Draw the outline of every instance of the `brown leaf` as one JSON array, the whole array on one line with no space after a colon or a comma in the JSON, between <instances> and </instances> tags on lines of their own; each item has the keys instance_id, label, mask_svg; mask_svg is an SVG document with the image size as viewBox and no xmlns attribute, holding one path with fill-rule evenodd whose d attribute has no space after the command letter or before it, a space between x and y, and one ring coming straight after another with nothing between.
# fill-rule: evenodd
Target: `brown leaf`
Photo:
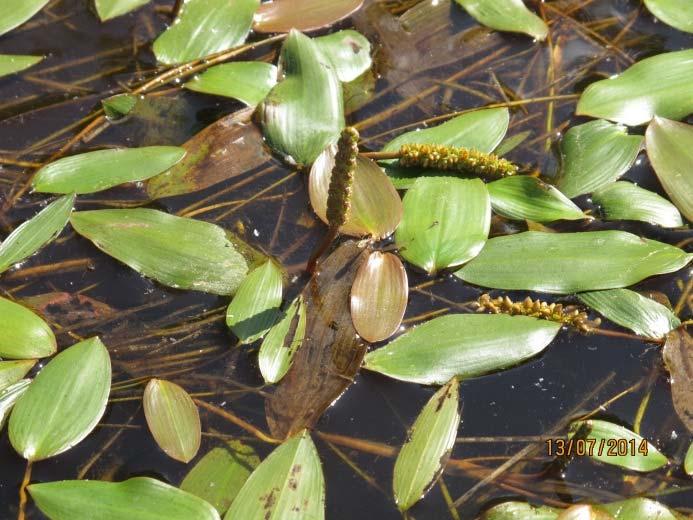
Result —
<instances>
[{"instance_id":1,"label":"brown leaf","mask_svg":"<svg viewBox=\"0 0 693 520\"><path fill-rule=\"evenodd\" d=\"M670 380L674 407L679 417L691 433L693 433L693 340L683 326L667 334L663 352L664 362L670 374Z\"/></svg>"},{"instance_id":2,"label":"brown leaf","mask_svg":"<svg viewBox=\"0 0 693 520\"><path fill-rule=\"evenodd\" d=\"M292 28L303 32L315 30L327 27L349 16L360 8L364 0L276 0L261 4L256 14L253 29L258 32L267 33L280 33L289 32Z\"/></svg>"},{"instance_id":3,"label":"brown leaf","mask_svg":"<svg viewBox=\"0 0 693 520\"><path fill-rule=\"evenodd\" d=\"M82 294L73 294L66 292L54 292L22 298L22 303L39 313L49 321L66 326L82 321L102 318L114 315L115 309L104 303Z\"/></svg>"},{"instance_id":4,"label":"brown leaf","mask_svg":"<svg viewBox=\"0 0 693 520\"><path fill-rule=\"evenodd\" d=\"M306 306L307 322L304 341L296 353L291 367L278 386L275 393L266 400L266 414L271 433L276 438L285 439L305 428L311 428L326 409L352 383L368 347L356 334L349 311L349 294L357 272L367 257L367 251L359 248L353 240L343 244L320 265L318 273L310 279L302 294Z\"/></svg>"}]
</instances>

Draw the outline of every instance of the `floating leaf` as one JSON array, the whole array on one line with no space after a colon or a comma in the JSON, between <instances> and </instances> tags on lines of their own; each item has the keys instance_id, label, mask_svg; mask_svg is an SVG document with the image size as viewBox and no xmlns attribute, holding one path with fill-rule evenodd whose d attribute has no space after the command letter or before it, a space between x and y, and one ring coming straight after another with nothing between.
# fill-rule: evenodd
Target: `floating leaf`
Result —
<instances>
[{"instance_id":1,"label":"floating leaf","mask_svg":"<svg viewBox=\"0 0 693 520\"><path fill-rule=\"evenodd\" d=\"M687 0L644 0L645 5L652 14L665 23L682 31L693 33L693 4Z\"/></svg>"},{"instance_id":2,"label":"floating leaf","mask_svg":"<svg viewBox=\"0 0 693 520\"><path fill-rule=\"evenodd\" d=\"M245 109L224 117L204 129L184 144L186 155L183 160L168 171L150 179L146 183L147 193L153 200L198 191L240 175L245 174L262 166L272 159L264 144L262 135L257 126L250 121L251 109Z\"/></svg>"},{"instance_id":3,"label":"floating leaf","mask_svg":"<svg viewBox=\"0 0 693 520\"><path fill-rule=\"evenodd\" d=\"M617 520L681 520L681 518L662 504L653 500L646 498L638 497L602 505L601 504L600 508L611 514Z\"/></svg>"},{"instance_id":4,"label":"floating leaf","mask_svg":"<svg viewBox=\"0 0 693 520\"><path fill-rule=\"evenodd\" d=\"M222 446L216 447L203 456L188 473L180 485L180 489L199 497L214 506L220 514L225 513L248 478L253 470L260 464L260 460L253 448L238 441L230 441Z\"/></svg>"},{"instance_id":5,"label":"floating leaf","mask_svg":"<svg viewBox=\"0 0 693 520\"><path fill-rule=\"evenodd\" d=\"M502 140L507 132L509 121L509 112L507 108L495 108L478 110L458 116L443 124L430 128L408 132L397 137L391 141L382 150L386 152L398 151L403 144L433 144L463 147L486 153L492 152ZM391 161L386 170L398 189L410 188L418 177L429 175L440 175L440 171L415 168L404 168L397 166L396 161Z\"/></svg>"},{"instance_id":6,"label":"floating leaf","mask_svg":"<svg viewBox=\"0 0 693 520\"><path fill-rule=\"evenodd\" d=\"M138 97L134 95L125 93L112 96L102 100L101 103L105 114L108 119L112 121L115 121L124 117L131 113L138 101Z\"/></svg>"},{"instance_id":7,"label":"floating leaf","mask_svg":"<svg viewBox=\"0 0 693 520\"><path fill-rule=\"evenodd\" d=\"M225 516L225 520L283 520L300 519L323 520L325 515L325 494L324 481L320 459L308 432L303 431L274 450L253 472L239 493Z\"/></svg>"},{"instance_id":8,"label":"floating leaf","mask_svg":"<svg viewBox=\"0 0 693 520\"><path fill-rule=\"evenodd\" d=\"M7 299L0 297L0 315L2 319L0 323L0 358L20 359L41 358L50 356L55 353L57 348L56 339L49 325L30 310L23 306Z\"/></svg>"},{"instance_id":9,"label":"floating leaf","mask_svg":"<svg viewBox=\"0 0 693 520\"><path fill-rule=\"evenodd\" d=\"M53 239L62 231L69 219L75 199L75 195L67 195L56 200L32 218L18 227L0 244L0 274L14 264L27 258Z\"/></svg>"},{"instance_id":10,"label":"floating leaf","mask_svg":"<svg viewBox=\"0 0 693 520\"><path fill-rule=\"evenodd\" d=\"M281 267L272 260L268 259L264 264L251 271L241 283L232 301L228 307L226 317L227 325L239 339L242 344L251 343L263 337L272 326L276 320L282 300L283 273Z\"/></svg>"},{"instance_id":11,"label":"floating leaf","mask_svg":"<svg viewBox=\"0 0 693 520\"><path fill-rule=\"evenodd\" d=\"M649 122L655 115L672 119L680 119L693 112L693 96L690 96L690 86L693 81L693 49L664 53L643 60L633 65L617 77L599 81L590 85L580 97L576 111L577 115L584 115L612 120L631 126L637 126Z\"/></svg>"},{"instance_id":12,"label":"floating leaf","mask_svg":"<svg viewBox=\"0 0 693 520\"><path fill-rule=\"evenodd\" d=\"M0 361L0 391L16 383L24 377L33 367L37 362L31 358L26 360L4 361Z\"/></svg>"},{"instance_id":13,"label":"floating leaf","mask_svg":"<svg viewBox=\"0 0 693 520\"><path fill-rule=\"evenodd\" d=\"M574 127L568 130L561 143L562 170L557 185L561 192L571 198L594 191L615 181L629 170L635 161L643 145L643 136L629 135L625 127L602 120L597 120Z\"/></svg>"},{"instance_id":14,"label":"floating leaf","mask_svg":"<svg viewBox=\"0 0 693 520\"><path fill-rule=\"evenodd\" d=\"M250 106L256 106L264 99L277 82L277 69L274 65L257 61L252 62L233 62L215 66L210 68L184 85L185 88L198 92L237 99Z\"/></svg>"},{"instance_id":15,"label":"floating leaf","mask_svg":"<svg viewBox=\"0 0 693 520\"><path fill-rule=\"evenodd\" d=\"M499 504L486 511L483 516L483 520L556 520L561 510L547 506L534 506L527 503L511 501Z\"/></svg>"},{"instance_id":16,"label":"floating leaf","mask_svg":"<svg viewBox=\"0 0 693 520\"><path fill-rule=\"evenodd\" d=\"M31 379L21 379L16 382L0 390L0 433L12 409L21 396L24 394L31 383Z\"/></svg>"},{"instance_id":17,"label":"floating leaf","mask_svg":"<svg viewBox=\"0 0 693 520\"><path fill-rule=\"evenodd\" d=\"M563 511L557 518L556 520L614 520L613 516L590 505L582 504L584 505L578 505L572 506Z\"/></svg>"},{"instance_id":18,"label":"floating leaf","mask_svg":"<svg viewBox=\"0 0 693 520\"><path fill-rule=\"evenodd\" d=\"M314 42L330 63L340 81L346 83L353 81L370 69L372 63L370 42L361 34L354 30L343 30L321 37L315 38Z\"/></svg>"},{"instance_id":19,"label":"floating leaf","mask_svg":"<svg viewBox=\"0 0 693 520\"><path fill-rule=\"evenodd\" d=\"M86 437L100 420L105 410L111 384L111 365L108 351L97 337L80 342L61 352L40 371L29 388L16 404L10 419L9 430L10 441L17 452L30 461L42 460L59 454L73 447Z\"/></svg>"},{"instance_id":20,"label":"floating leaf","mask_svg":"<svg viewBox=\"0 0 693 520\"><path fill-rule=\"evenodd\" d=\"M395 501L402 512L408 510L425 495L438 480L448 460L455 442L457 430L460 422L459 405L459 381L454 378L433 395L419 414L411 429L406 442L401 449L396 460L394 471L393 486Z\"/></svg>"},{"instance_id":21,"label":"floating leaf","mask_svg":"<svg viewBox=\"0 0 693 520\"><path fill-rule=\"evenodd\" d=\"M360 268L351 290L350 305L351 315L354 326L359 335L370 343L386 340L399 329L407 306L409 289L406 271L401 261L396 255L374 251Z\"/></svg>"},{"instance_id":22,"label":"floating leaf","mask_svg":"<svg viewBox=\"0 0 693 520\"><path fill-rule=\"evenodd\" d=\"M497 213L505 217L517 220L531 220L537 222L550 222L558 220L576 220L589 218L579 208L556 188L533 177L525 176L511 176L491 182L487 186L493 210Z\"/></svg>"},{"instance_id":23,"label":"floating leaf","mask_svg":"<svg viewBox=\"0 0 693 520\"><path fill-rule=\"evenodd\" d=\"M674 409L685 426L693 434L693 340L687 331L682 327L671 332L667 336L663 351L663 358L670 375L670 380Z\"/></svg>"},{"instance_id":24,"label":"floating leaf","mask_svg":"<svg viewBox=\"0 0 693 520\"><path fill-rule=\"evenodd\" d=\"M561 324L523 316L511 316L500 314L456 314L436 318L413 328L385 346L367 354L364 363L365 368L382 373L393 378L421 384L442 384L454 377L465 379L514 366L533 357L546 348L560 330Z\"/></svg>"},{"instance_id":25,"label":"floating leaf","mask_svg":"<svg viewBox=\"0 0 693 520\"><path fill-rule=\"evenodd\" d=\"M522 0L456 0L468 13L480 23L491 28L502 31L517 32L527 34L540 41L544 40L548 33L548 27L544 21L526 7Z\"/></svg>"},{"instance_id":26,"label":"floating leaf","mask_svg":"<svg viewBox=\"0 0 693 520\"><path fill-rule=\"evenodd\" d=\"M219 515L213 507L202 499L159 481L148 477L138 477L116 483L112 482L81 480L63 481L33 484L27 488L40 510L52 520L89 520L95 518L102 520L122 520L126 519L149 520L219 520Z\"/></svg>"},{"instance_id":27,"label":"floating leaf","mask_svg":"<svg viewBox=\"0 0 693 520\"><path fill-rule=\"evenodd\" d=\"M26 69L38 63L45 58L42 56L18 55L12 55L0 54L0 77L15 73Z\"/></svg>"},{"instance_id":28,"label":"floating leaf","mask_svg":"<svg viewBox=\"0 0 693 520\"><path fill-rule=\"evenodd\" d=\"M306 311L302 299L299 297L293 301L282 318L277 323L273 325L263 341L258 354L258 363L262 376L267 383L274 384L281 380L290 367L295 353L300 346L304 338L306 323Z\"/></svg>"},{"instance_id":29,"label":"floating leaf","mask_svg":"<svg viewBox=\"0 0 693 520\"><path fill-rule=\"evenodd\" d=\"M601 206L606 220L634 220L646 222L664 227L679 227L683 226L682 218L677 208L667 200L653 192L644 189L630 182L620 181L601 188L593 194L593 201Z\"/></svg>"},{"instance_id":30,"label":"floating leaf","mask_svg":"<svg viewBox=\"0 0 693 520\"><path fill-rule=\"evenodd\" d=\"M98 16L102 22L124 15L148 3L150 0L95 0L95 5Z\"/></svg>"},{"instance_id":31,"label":"floating leaf","mask_svg":"<svg viewBox=\"0 0 693 520\"><path fill-rule=\"evenodd\" d=\"M689 476L693 476L693 442L691 442L684 459L684 470Z\"/></svg>"},{"instance_id":32,"label":"floating leaf","mask_svg":"<svg viewBox=\"0 0 693 520\"><path fill-rule=\"evenodd\" d=\"M193 459L199 450L201 439L201 424L198 410L192 399L184 389L174 383L165 380L151 379L145 389L143 397L143 407L149 429L160 448L169 456L182 462L186 463Z\"/></svg>"},{"instance_id":33,"label":"floating leaf","mask_svg":"<svg viewBox=\"0 0 693 520\"><path fill-rule=\"evenodd\" d=\"M403 214L402 221L395 234L395 240L402 256L409 262L430 273L465 263L479 254L486 242L490 229L491 211L490 198L485 184L479 179L461 179L450 177L431 177L418 179L403 199Z\"/></svg>"},{"instance_id":34,"label":"floating leaf","mask_svg":"<svg viewBox=\"0 0 693 520\"><path fill-rule=\"evenodd\" d=\"M335 141L344 126L342 91L341 84L334 71L324 63L324 58L315 41L292 29L282 48L280 59L280 68L285 76L273 89L258 109L265 137L271 146L286 156L288 161L303 166L310 165L328 145Z\"/></svg>"},{"instance_id":35,"label":"floating leaf","mask_svg":"<svg viewBox=\"0 0 693 520\"><path fill-rule=\"evenodd\" d=\"M265 33L277 33L288 32L294 29L301 31L311 31L323 28L333 24L349 16L361 7L363 0L332 0L328 2L321 0L274 0L270 2L266 2L261 5L256 14L253 29L258 32Z\"/></svg>"},{"instance_id":36,"label":"floating leaf","mask_svg":"<svg viewBox=\"0 0 693 520\"><path fill-rule=\"evenodd\" d=\"M49 0L3 0L2 10L0 13L0 35L3 35L31 18L47 4Z\"/></svg>"},{"instance_id":37,"label":"floating leaf","mask_svg":"<svg viewBox=\"0 0 693 520\"><path fill-rule=\"evenodd\" d=\"M393 184L377 163L365 157L357 156L351 199L351 208L345 224L339 229L341 233L357 237L369 235L377 239L385 238L392 234L400 223L402 216L402 202ZM309 194L312 207L321 220L327 224L327 201L330 183L335 162L336 146L331 144L316 160L312 166L309 178Z\"/></svg>"},{"instance_id":38,"label":"floating leaf","mask_svg":"<svg viewBox=\"0 0 693 520\"><path fill-rule=\"evenodd\" d=\"M77 212L72 216L71 223L77 232L94 242L97 247L142 274L170 287L203 291L215 294L228 295L235 292L248 270L246 259L239 251L242 244L220 227L206 222L174 216L156 210L146 209L117 209Z\"/></svg>"},{"instance_id":39,"label":"floating leaf","mask_svg":"<svg viewBox=\"0 0 693 520\"><path fill-rule=\"evenodd\" d=\"M467 282L486 287L525 290L562 294L594 290L626 287L653 275L674 272L686 266L693 257L676 247L621 231L604 231L569 233L529 232L490 239L480 254L455 274Z\"/></svg>"},{"instance_id":40,"label":"floating leaf","mask_svg":"<svg viewBox=\"0 0 693 520\"><path fill-rule=\"evenodd\" d=\"M184 0L176 19L170 27L154 41L153 50L159 62L169 65L184 63L235 47L245 42L251 28L254 14L260 4L260 0Z\"/></svg>"},{"instance_id":41,"label":"floating leaf","mask_svg":"<svg viewBox=\"0 0 693 520\"><path fill-rule=\"evenodd\" d=\"M610 320L624 327L631 329L637 334L651 338L661 338L672 330L680 326L681 322L667 307L649 298L643 296L634 291L627 289L612 289L603 291L587 292L578 294L579 299L584 303Z\"/></svg>"},{"instance_id":42,"label":"floating leaf","mask_svg":"<svg viewBox=\"0 0 693 520\"><path fill-rule=\"evenodd\" d=\"M571 422L569 438L586 428L584 438L588 441L595 440L590 456L595 460L627 469L643 472L653 471L669 463L667 458L645 439L634 432L617 424L601 420L587 420Z\"/></svg>"},{"instance_id":43,"label":"floating leaf","mask_svg":"<svg viewBox=\"0 0 693 520\"><path fill-rule=\"evenodd\" d=\"M180 161L185 156L185 150L179 147L165 146L151 146L153 147L110 149L89 152L60 159L41 168L33 179L32 184L35 191L53 193L71 193L84 194L98 192L124 183L145 180L167 170Z\"/></svg>"},{"instance_id":44,"label":"floating leaf","mask_svg":"<svg viewBox=\"0 0 693 520\"><path fill-rule=\"evenodd\" d=\"M653 167L662 185L670 198L688 220L693 220L693 170L689 167L693 162L693 126L657 117L650 123L646 132L647 153Z\"/></svg>"}]
</instances>

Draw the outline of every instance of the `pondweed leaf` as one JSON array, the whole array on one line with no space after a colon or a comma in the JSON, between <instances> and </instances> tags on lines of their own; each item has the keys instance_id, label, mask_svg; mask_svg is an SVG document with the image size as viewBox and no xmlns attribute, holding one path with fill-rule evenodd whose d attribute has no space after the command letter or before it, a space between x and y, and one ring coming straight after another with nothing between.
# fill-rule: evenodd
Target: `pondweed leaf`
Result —
<instances>
[{"instance_id":1,"label":"pondweed leaf","mask_svg":"<svg viewBox=\"0 0 693 520\"><path fill-rule=\"evenodd\" d=\"M111 149L89 152L60 159L41 168L33 179L32 184L35 191L64 194L68 193L85 194L97 192L128 182L142 181L168 170L181 160L186 153L183 148L170 146L153 146L151 147Z\"/></svg>"},{"instance_id":2,"label":"pondweed leaf","mask_svg":"<svg viewBox=\"0 0 693 520\"><path fill-rule=\"evenodd\" d=\"M265 137L270 145L290 162L294 162L300 166L309 166L327 146L335 141L344 126L342 87L335 71L329 66L316 42L296 30L292 30L283 45L280 57L280 67L284 76L259 106L258 112Z\"/></svg>"},{"instance_id":3,"label":"pondweed leaf","mask_svg":"<svg viewBox=\"0 0 693 520\"><path fill-rule=\"evenodd\" d=\"M0 361L0 391L16 383L24 377L33 367L36 363L36 360L30 359L25 360Z\"/></svg>"},{"instance_id":4,"label":"pondweed leaf","mask_svg":"<svg viewBox=\"0 0 693 520\"><path fill-rule=\"evenodd\" d=\"M130 114L138 103L139 98L133 94L123 93L124 94L119 94L103 99L101 102L106 117L111 121L116 121Z\"/></svg>"},{"instance_id":5,"label":"pondweed leaf","mask_svg":"<svg viewBox=\"0 0 693 520\"><path fill-rule=\"evenodd\" d=\"M693 126L657 117L650 124L646 132L647 153L653 167L663 187L671 199L685 217L689 220L693 220L693 170L690 166L693 162Z\"/></svg>"},{"instance_id":6,"label":"pondweed leaf","mask_svg":"<svg viewBox=\"0 0 693 520\"><path fill-rule=\"evenodd\" d=\"M493 507L485 512L482 518L484 520L556 520L562 510L547 506L536 506L523 502L509 501L511 502L504 502Z\"/></svg>"},{"instance_id":7,"label":"pondweed leaf","mask_svg":"<svg viewBox=\"0 0 693 520\"><path fill-rule=\"evenodd\" d=\"M44 59L44 56L14 55L0 54L0 77L22 71L38 63Z\"/></svg>"},{"instance_id":8,"label":"pondweed leaf","mask_svg":"<svg viewBox=\"0 0 693 520\"><path fill-rule=\"evenodd\" d=\"M583 93L577 105L576 114L608 119L631 126L637 126L647 123L655 116L673 119L680 119L693 112L693 96L690 96L690 86L693 81L693 49L660 54L637 62L617 77L599 81L590 85Z\"/></svg>"},{"instance_id":9,"label":"pondweed leaf","mask_svg":"<svg viewBox=\"0 0 693 520\"><path fill-rule=\"evenodd\" d=\"M613 289L609 290L579 293L578 297L581 301L613 322L632 330L637 334L647 337L656 339L661 338L674 329L680 326L681 322L667 307L649 298L643 296L634 291L627 289Z\"/></svg>"},{"instance_id":10,"label":"pondweed leaf","mask_svg":"<svg viewBox=\"0 0 693 520\"><path fill-rule=\"evenodd\" d=\"M251 28L254 14L260 4L260 0L186 0L182 5L177 17L173 24L154 41L153 50L159 62L168 65L184 63L235 47L245 42Z\"/></svg>"},{"instance_id":11,"label":"pondweed leaf","mask_svg":"<svg viewBox=\"0 0 693 520\"><path fill-rule=\"evenodd\" d=\"M529 232L497 237L489 240L479 255L455 274L469 283L491 288L526 290L560 294L595 290L627 287L653 275L675 272L684 267L692 260L693 256L676 247L621 231L601 231L569 233Z\"/></svg>"},{"instance_id":12,"label":"pondweed leaf","mask_svg":"<svg viewBox=\"0 0 693 520\"><path fill-rule=\"evenodd\" d=\"M264 33L287 32L293 29L301 31L310 31L320 29L333 24L349 16L361 7L363 0L332 0L328 2L321 0L274 0L262 4L256 13L253 27L255 31Z\"/></svg>"},{"instance_id":13,"label":"pondweed leaf","mask_svg":"<svg viewBox=\"0 0 693 520\"><path fill-rule=\"evenodd\" d=\"M274 65L258 61L252 62L235 62L218 65L210 68L184 85L185 88L198 92L237 99L250 106L255 106L261 102L275 85L277 81L277 69Z\"/></svg>"},{"instance_id":14,"label":"pondweed leaf","mask_svg":"<svg viewBox=\"0 0 693 520\"><path fill-rule=\"evenodd\" d=\"M306 310L302 300L299 296L289 306L282 317L271 328L264 339L258 353L258 364L264 380L268 383L273 384L279 382L290 368L294 355L304 339L306 323Z\"/></svg>"},{"instance_id":15,"label":"pondweed leaf","mask_svg":"<svg viewBox=\"0 0 693 520\"><path fill-rule=\"evenodd\" d=\"M571 198L594 191L615 181L629 170L635 161L644 143L642 136L628 135L626 127L603 120L597 120L570 128L561 142L561 157L562 167L557 184L562 193Z\"/></svg>"},{"instance_id":16,"label":"pondweed leaf","mask_svg":"<svg viewBox=\"0 0 693 520\"><path fill-rule=\"evenodd\" d=\"M534 357L548 346L561 328L559 323L523 316L467 314L454 314L433 319L406 332L386 345L367 354L364 361L364 367L396 379L422 384L442 384L454 377L465 379L508 368Z\"/></svg>"},{"instance_id":17,"label":"pondweed leaf","mask_svg":"<svg viewBox=\"0 0 693 520\"><path fill-rule=\"evenodd\" d=\"M511 176L491 182L487 186L493 210L504 217L517 220L530 220L536 222L550 222L558 220L578 220L588 218L581 209L556 188L533 177L525 176Z\"/></svg>"},{"instance_id":18,"label":"pondweed leaf","mask_svg":"<svg viewBox=\"0 0 693 520\"><path fill-rule=\"evenodd\" d=\"M178 385L169 381L158 379L151 379L145 389L143 397L143 407L149 429L160 448L169 456L186 464L195 457L200 446L201 438L201 424L198 410L192 399L186 391Z\"/></svg>"},{"instance_id":19,"label":"pondweed leaf","mask_svg":"<svg viewBox=\"0 0 693 520\"><path fill-rule=\"evenodd\" d=\"M344 30L313 39L316 45L329 62L341 82L346 83L353 81L370 69L372 64L371 53L371 45L368 39L360 33L354 30Z\"/></svg>"},{"instance_id":20,"label":"pondweed leaf","mask_svg":"<svg viewBox=\"0 0 693 520\"><path fill-rule=\"evenodd\" d=\"M71 480L33 484L28 487L29 492L40 510L52 520L123 520L127 519L150 520L219 520L219 514L209 503L193 495L162 482L148 477L137 477L121 482L113 482L82 480Z\"/></svg>"},{"instance_id":21,"label":"pondweed leaf","mask_svg":"<svg viewBox=\"0 0 693 520\"><path fill-rule=\"evenodd\" d=\"M548 33L548 27L544 21L525 6L522 0L456 0L466 11L480 23L496 30L525 33L540 41L544 40Z\"/></svg>"},{"instance_id":22,"label":"pondweed leaf","mask_svg":"<svg viewBox=\"0 0 693 520\"><path fill-rule=\"evenodd\" d=\"M407 438L398 455L394 468L393 486L395 501L401 511L407 511L426 494L437 481L442 473L454 446L460 420L459 405L459 381L454 378L436 392L425 405L412 426Z\"/></svg>"},{"instance_id":23,"label":"pondweed leaf","mask_svg":"<svg viewBox=\"0 0 693 520\"><path fill-rule=\"evenodd\" d=\"M693 4L687 0L644 0L647 9L659 19L665 23L682 31L693 33Z\"/></svg>"},{"instance_id":24,"label":"pondweed leaf","mask_svg":"<svg viewBox=\"0 0 693 520\"><path fill-rule=\"evenodd\" d=\"M590 442L594 439L595 444L590 457L601 462L636 471L645 472L654 471L669 463L668 459L643 437L624 427L607 421L599 420L587 420L571 422L569 437L580 435ZM616 443L616 449L608 449L614 442ZM605 447L600 449L603 441Z\"/></svg>"},{"instance_id":25,"label":"pondweed leaf","mask_svg":"<svg viewBox=\"0 0 693 520\"><path fill-rule=\"evenodd\" d=\"M3 0L2 8L0 11L0 35L3 35L31 18L47 4L49 0Z\"/></svg>"},{"instance_id":26,"label":"pondweed leaf","mask_svg":"<svg viewBox=\"0 0 693 520\"><path fill-rule=\"evenodd\" d=\"M280 266L273 260L268 259L265 263L252 270L241 283L232 301L227 309L226 318L227 325L243 344L251 343L263 337L276 321L282 300L283 272Z\"/></svg>"},{"instance_id":27,"label":"pondweed leaf","mask_svg":"<svg viewBox=\"0 0 693 520\"><path fill-rule=\"evenodd\" d=\"M693 442L691 442L685 456L684 463L684 470L689 476L693 476Z\"/></svg>"},{"instance_id":28,"label":"pondweed leaf","mask_svg":"<svg viewBox=\"0 0 693 520\"><path fill-rule=\"evenodd\" d=\"M480 179L462 179L451 177L430 177L418 179L407 192L403 200L403 214L402 221L395 233L395 241L404 259L431 274L443 269L461 265L475 257L484 247L490 230L491 206L489 194L485 184Z\"/></svg>"},{"instance_id":29,"label":"pondweed leaf","mask_svg":"<svg viewBox=\"0 0 693 520\"><path fill-rule=\"evenodd\" d=\"M229 295L235 292L248 271L248 263L241 252L243 244L218 226L202 221L174 216L153 209L117 209L75 212L70 222L76 231L90 240L100 249L142 274L170 287L197 290L214 294Z\"/></svg>"},{"instance_id":30,"label":"pondweed leaf","mask_svg":"<svg viewBox=\"0 0 693 520\"><path fill-rule=\"evenodd\" d=\"M187 474L181 483L180 489L199 497L214 506L221 515L225 513L248 478L253 470L260 464L260 460L253 448L239 441L230 441L222 445L214 448L204 455Z\"/></svg>"},{"instance_id":31,"label":"pondweed leaf","mask_svg":"<svg viewBox=\"0 0 693 520\"><path fill-rule=\"evenodd\" d=\"M664 505L656 501L646 498L639 497L601 505L600 508L609 513L617 520L681 520L683 519Z\"/></svg>"},{"instance_id":32,"label":"pondweed leaf","mask_svg":"<svg viewBox=\"0 0 693 520\"><path fill-rule=\"evenodd\" d=\"M71 194L57 199L36 215L15 229L0 245L0 274L11 266L29 257L57 236L65 226L68 221L74 205L75 195Z\"/></svg>"},{"instance_id":33,"label":"pondweed leaf","mask_svg":"<svg viewBox=\"0 0 693 520\"><path fill-rule=\"evenodd\" d=\"M95 0L94 4L99 18L102 22L124 15L148 3L150 0Z\"/></svg>"},{"instance_id":34,"label":"pondweed leaf","mask_svg":"<svg viewBox=\"0 0 693 520\"><path fill-rule=\"evenodd\" d=\"M62 351L47 364L38 374L29 388L16 404L9 423L9 435L12 445L19 454L31 461L42 460L59 454L75 446L93 430L105 411L111 384L111 364L109 354L99 338L95 337L76 344Z\"/></svg>"},{"instance_id":35,"label":"pondweed leaf","mask_svg":"<svg viewBox=\"0 0 693 520\"><path fill-rule=\"evenodd\" d=\"M685 328L681 327L669 333L666 337L666 341L663 350L663 357L666 368L669 372L674 408L681 421L688 428L689 433L693 433L693 340Z\"/></svg>"},{"instance_id":36,"label":"pondweed leaf","mask_svg":"<svg viewBox=\"0 0 693 520\"><path fill-rule=\"evenodd\" d=\"M57 346L56 339L53 332L46 322L27 308L10 300L0 297L0 354L1 358L20 359L42 358L50 356L56 352Z\"/></svg>"},{"instance_id":37,"label":"pondweed leaf","mask_svg":"<svg viewBox=\"0 0 693 520\"><path fill-rule=\"evenodd\" d=\"M21 379L5 388L0 389L0 432L1 432L10 413L17 400L23 395L31 383L31 379Z\"/></svg>"},{"instance_id":38,"label":"pondweed leaf","mask_svg":"<svg viewBox=\"0 0 693 520\"><path fill-rule=\"evenodd\" d=\"M614 517L604 511L602 511L591 505L584 504L580 505L575 505L568 508L558 515L557 520L614 520Z\"/></svg>"},{"instance_id":39,"label":"pondweed leaf","mask_svg":"<svg viewBox=\"0 0 693 520\"><path fill-rule=\"evenodd\" d=\"M383 253L375 250L360 268L351 290L350 303L351 316L355 328L359 335L367 341L372 343L385 340L392 336L399 328L407 306L409 290L407 273L399 257L391 253Z\"/></svg>"},{"instance_id":40,"label":"pondweed leaf","mask_svg":"<svg viewBox=\"0 0 693 520\"><path fill-rule=\"evenodd\" d=\"M323 520L325 516L325 486L320 459L308 432L303 431L276 448L252 473L236 497L224 518L226 520L242 519L247 520Z\"/></svg>"},{"instance_id":41,"label":"pondweed leaf","mask_svg":"<svg viewBox=\"0 0 693 520\"><path fill-rule=\"evenodd\" d=\"M594 192L592 196L593 201L600 206L606 220L637 220L664 227L674 228L683 226L681 215L678 210L672 203L655 193L644 189L632 183L624 181L620 181L608 185Z\"/></svg>"}]
</instances>

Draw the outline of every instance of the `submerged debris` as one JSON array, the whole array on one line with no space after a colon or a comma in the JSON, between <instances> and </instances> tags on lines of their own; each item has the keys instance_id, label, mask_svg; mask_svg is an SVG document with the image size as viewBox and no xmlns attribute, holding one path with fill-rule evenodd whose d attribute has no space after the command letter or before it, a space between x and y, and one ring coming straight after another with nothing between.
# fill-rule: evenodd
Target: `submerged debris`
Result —
<instances>
[{"instance_id":1,"label":"submerged debris","mask_svg":"<svg viewBox=\"0 0 693 520\"><path fill-rule=\"evenodd\" d=\"M448 171L450 170L470 173L484 177L505 177L517 174L519 167L507 160L495 155L461 147L425 144L403 144L400 149L399 165L406 167L421 167Z\"/></svg>"}]
</instances>

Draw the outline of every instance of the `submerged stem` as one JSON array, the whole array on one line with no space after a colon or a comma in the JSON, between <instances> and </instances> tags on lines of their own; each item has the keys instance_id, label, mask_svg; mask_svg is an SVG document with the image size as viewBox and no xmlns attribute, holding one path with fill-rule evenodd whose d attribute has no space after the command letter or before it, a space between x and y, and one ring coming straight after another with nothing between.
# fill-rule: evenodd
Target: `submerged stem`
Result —
<instances>
[{"instance_id":1,"label":"submerged stem","mask_svg":"<svg viewBox=\"0 0 693 520\"><path fill-rule=\"evenodd\" d=\"M19 494L19 498L18 513L17 520L25 520L25 513L26 505L28 500L26 488L28 485L31 478L32 466L32 461L28 460L25 471L23 480L20 487Z\"/></svg>"}]
</instances>

